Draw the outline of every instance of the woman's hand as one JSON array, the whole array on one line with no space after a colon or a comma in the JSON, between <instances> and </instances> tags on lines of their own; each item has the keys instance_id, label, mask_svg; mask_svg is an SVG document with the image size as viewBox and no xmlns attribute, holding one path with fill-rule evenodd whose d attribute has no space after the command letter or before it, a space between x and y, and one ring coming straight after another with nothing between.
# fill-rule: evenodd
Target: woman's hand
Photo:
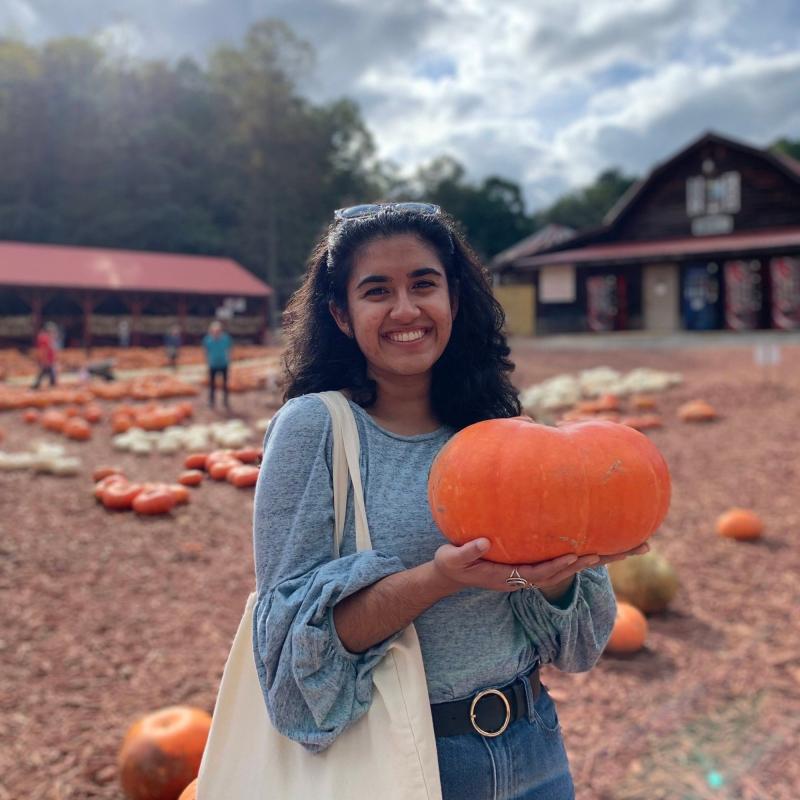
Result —
<instances>
[{"instance_id":1,"label":"woman's hand","mask_svg":"<svg viewBox=\"0 0 800 800\"><path fill-rule=\"evenodd\" d=\"M497 591L513 591L520 587L507 584L506 581L516 566L486 561L481 556L491 548L489 540L480 538L459 546L448 544L442 546L436 551L433 562L437 574L454 592L466 587L481 588ZM623 559L629 556L646 553L650 545L644 543L638 547L624 553L606 556L590 555L578 556L574 553L534 564L516 565L519 575L535 587L545 589L562 583L587 567L602 565Z\"/></svg>"}]
</instances>

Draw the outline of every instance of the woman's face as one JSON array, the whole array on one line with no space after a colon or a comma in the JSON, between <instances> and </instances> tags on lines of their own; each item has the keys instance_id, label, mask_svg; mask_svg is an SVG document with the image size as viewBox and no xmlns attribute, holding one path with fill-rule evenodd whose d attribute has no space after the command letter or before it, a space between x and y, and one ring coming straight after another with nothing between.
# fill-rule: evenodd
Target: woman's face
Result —
<instances>
[{"instance_id":1,"label":"woman's face","mask_svg":"<svg viewBox=\"0 0 800 800\"><path fill-rule=\"evenodd\" d=\"M383 376L414 376L428 373L442 354L449 340L457 307L456 298L451 299L445 270L434 248L413 234L403 234L374 240L362 246L356 253L347 287L347 312L331 307L337 325L345 333L354 337L368 364L371 376L377 379Z\"/></svg>"}]
</instances>

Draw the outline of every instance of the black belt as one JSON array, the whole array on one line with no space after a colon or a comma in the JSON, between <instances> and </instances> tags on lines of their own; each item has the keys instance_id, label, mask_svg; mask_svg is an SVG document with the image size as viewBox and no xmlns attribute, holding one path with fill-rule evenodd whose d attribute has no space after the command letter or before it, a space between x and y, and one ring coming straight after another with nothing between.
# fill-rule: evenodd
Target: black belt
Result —
<instances>
[{"instance_id":1,"label":"black belt","mask_svg":"<svg viewBox=\"0 0 800 800\"><path fill-rule=\"evenodd\" d=\"M538 667L527 675L502 688L490 688L477 692L473 697L431 705L434 732L437 737L460 735L476 732L486 737L499 736L511 723L528 714L528 704L523 681L529 681L534 701L538 698L541 686Z\"/></svg>"}]
</instances>

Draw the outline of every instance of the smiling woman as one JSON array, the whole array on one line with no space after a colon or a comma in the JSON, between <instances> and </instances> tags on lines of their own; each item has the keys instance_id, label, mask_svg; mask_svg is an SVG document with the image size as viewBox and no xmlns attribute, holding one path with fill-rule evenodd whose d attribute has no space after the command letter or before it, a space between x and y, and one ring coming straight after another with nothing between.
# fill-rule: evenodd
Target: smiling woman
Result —
<instances>
[{"instance_id":1,"label":"smiling woman","mask_svg":"<svg viewBox=\"0 0 800 800\"><path fill-rule=\"evenodd\" d=\"M254 509L254 543L257 591L253 627L255 660L266 707L276 730L314 753L333 746L334 760L338 739L375 704L375 670L407 630L414 630L424 670L423 709L439 770L439 786L416 797L470 800L570 799L575 795L554 704L539 680L539 666L549 662L567 671L583 671L594 665L613 627L615 606L607 570L594 554L579 558L574 554L532 565L496 564L482 558L488 546L484 530L464 546L449 545L435 524L428 504L427 481L433 459L456 431L478 421L520 415L519 401L507 375L513 367L503 332L503 316L483 268L451 219L434 205L363 205L340 211L310 258L305 281L287 308L286 399L267 432ZM332 547L334 427L326 406L332 389L342 391L344 408L354 420L360 456L348 498L339 558ZM369 537L357 537L358 477L362 488ZM362 752L348 770L367 770L371 754Z\"/></svg>"},{"instance_id":2,"label":"smiling woman","mask_svg":"<svg viewBox=\"0 0 800 800\"><path fill-rule=\"evenodd\" d=\"M521 411L508 375L513 368L503 331L504 315L491 290L488 275L450 217L431 204L377 205L354 206L360 214L337 219L312 253L305 281L286 309L286 399L330 389L347 389L354 401L380 419L386 419L385 394L377 390L382 382L395 388L400 375L407 395L423 397L430 413L422 415L423 427L434 419L458 429L482 419L513 416Z\"/></svg>"}]
</instances>

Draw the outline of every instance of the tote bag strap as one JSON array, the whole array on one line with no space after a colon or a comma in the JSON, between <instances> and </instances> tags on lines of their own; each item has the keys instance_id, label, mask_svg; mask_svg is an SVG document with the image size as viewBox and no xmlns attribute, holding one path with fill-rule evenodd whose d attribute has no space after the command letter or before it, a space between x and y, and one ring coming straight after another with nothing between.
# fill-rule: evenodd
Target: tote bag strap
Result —
<instances>
[{"instance_id":1,"label":"tote bag strap","mask_svg":"<svg viewBox=\"0 0 800 800\"><path fill-rule=\"evenodd\" d=\"M353 487L354 509L357 551L372 549L366 513L360 469L360 441L358 431L353 413L347 400L339 390L318 393L319 398L325 403L331 416L333 443L333 483L335 530L333 546L334 557L338 558L344 532L348 483L352 483Z\"/></svg>"}]
</instances>

